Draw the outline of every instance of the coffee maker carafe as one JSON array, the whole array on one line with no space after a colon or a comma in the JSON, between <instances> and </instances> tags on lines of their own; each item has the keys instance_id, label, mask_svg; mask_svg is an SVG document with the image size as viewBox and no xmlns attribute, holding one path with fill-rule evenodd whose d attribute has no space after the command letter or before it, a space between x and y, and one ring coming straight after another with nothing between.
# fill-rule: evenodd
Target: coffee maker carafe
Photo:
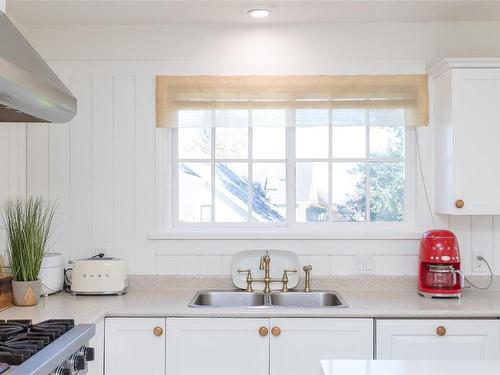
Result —
<instances>
[{"instance_id":1,"label":"coffee maker carafe","mask_svg":"<svg viewBox=\"0 0 500 375\"><path fill-rule=\"evenodd\" d=\"M431 230L424 233L420 242L419 259L419 273L418 282L419 294L425 297L460 297L463 285L463 277L460 268L460 258L458 241L455 235L451 232L447 230Z\"/></svg>"}]
</instances>

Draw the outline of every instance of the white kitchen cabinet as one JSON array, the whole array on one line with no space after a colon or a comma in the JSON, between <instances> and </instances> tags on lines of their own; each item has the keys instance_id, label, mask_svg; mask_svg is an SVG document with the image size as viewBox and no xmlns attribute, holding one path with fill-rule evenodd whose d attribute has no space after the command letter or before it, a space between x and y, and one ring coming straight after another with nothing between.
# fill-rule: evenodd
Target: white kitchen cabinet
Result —
<instances>
[{"instance_id":1,"label":"white kitchen cabinet","mask_svg":"<svg viewBox=\"0 0 500 375\"><path fill-rule=\"evenodd\" d=\"M237 374L260 375L268 374L275 375L311 374L320 373L320 360L325 359L373 359L373 319L286 318L258 319L234 318L167 318L167 352L166 359L168 375L215 374Z\"/></svg>"},{"instance_id":2,"label":"white kitchen cabinet","mask_svg":"<svg viewBox=\"0 0 500 375\"><path fill-rule=\"evenodd\" d=\"M434 130L434 138L435 176L434 180L435 194L434 208L437 213L463 215L500 215L500 195L497 190L500 185L500 169L496 166L500 158L500 148L497 143L500 138L500 59L448 59L430 70L432 94L432 116L431 125Z\"/></svg>"},{"instance_id":3,"label":"white kitchen cabinet","mask_svg":"<svg viewBox=\"0 0 500 375\"><path fill-rule=\"evenodd\" d=\"M498 320L414 320L403 319L399 320L376 320L376 358L386 360L414 360L418 359L441 360L467 359L486 360L500 360L499 330L500 324Z\"/></svg>"},{"instance_id":4,"label":"white kitchen cabinet","mask_svg":"<svg viewBox=\"0 0 500 375\"><path fill-rule=\"evenodd\" d=\"M266 375L269 371L269 335L267 331L270 319L226 318L167 318L166 350L166 366L168 375L236 375ZM262 327L263 331L259 332Z\"/></svg>"},{"instance_id":5,"label":"white kitchen cabinet","mask_svg":"<svg viewBox=\"0 0 500 375\"><path fill-rule=\"evenodd\" d=\"M270 358L270 375L321 374L320 361L326 359L373 359L373 319L354 319L340 318L336 319L324 318L271 318L270 323ZM272 334L274 326L279 329L276 336Z\"/></svg>"},{"instance_id":6,"label":"white kitchen cabinet","mask_svg":"<svg viewBox=\"0 0 500 375\"><path fill-rule=\"evenodd\" d=\"M165 375L165 318L106 318L105 323L105 375L136 375L140 374L149 375Z\"/></svg>"}]
</instances>

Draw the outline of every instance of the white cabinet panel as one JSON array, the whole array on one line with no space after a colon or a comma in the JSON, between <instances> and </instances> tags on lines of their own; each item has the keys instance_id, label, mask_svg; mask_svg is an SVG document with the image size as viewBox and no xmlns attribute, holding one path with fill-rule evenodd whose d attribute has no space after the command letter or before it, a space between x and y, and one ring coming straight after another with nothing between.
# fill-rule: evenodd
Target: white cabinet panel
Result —
<instances>
[{"instance_id":1,"label":"white cabinet panel","mask_svg":"<svg viewBox=\"0 0 500 375\"><path fill-rule=\"evenodd\" d=\"M448 70L434 79L434 111L432 125L434 129L435 141L435 208L438 213L469 215L493 215L500 214L500 196L497 188L500 183L500 169L493 167L500 158L500 148L497 141L500 136L500 65L494 69L454 68ZM455 205L458 200L464 201L463 207Z\"/></svg>"},{"instance_id":2,"label":"white cabinet panel","mask_svg":"<svg viewBox=\"0 0 500 375\"><path fill-rule=\"evenodd\" d=\"M373 359L373 319L348 319L341 318L337 319L317 318L272 318L270 322L270 328L277 327L282 331L278 336L270 335L271 375L321 374L320 361L326 359Z\"/></svg>"},{"instance_id":3,"label":"white cabinet panel","mask_svg":"<svg viewBox=\"0 0 500 375\"><path fill-rule=\"evenodd\" d=\"M488 360L500 359L499 334L499 320L377 320L376 324L377 348L377 359L398 359L410 360L423 359L438 360L467 359ZM440 336L437 332L438 327L445 327L445 335Z\"/></svg>"},{"instance_id":4,"label":"white cabinet panel","mask_svg":"<svg viewBox=\"0 0 500 375\"><path fill-rule=\"evenodd\" d=\"M168 318L167 325L166 367L168 375L252 375L268 375L269 361L269 335L261 336L258 330L262 327L268 328L269 319L211 318Z\"/></svg>"},{"instance_id":5,"label":"white cabinet panel","mask_svg":"<svg viewBox=\"0 0 500 375\"><path fill-rule=\"evenodd\" d=\"M153 332L156 326L165 331L165 318L107 318L105 321L105 375L165 375L165 334L155 335Z\"/></svg>"}]
</instances>

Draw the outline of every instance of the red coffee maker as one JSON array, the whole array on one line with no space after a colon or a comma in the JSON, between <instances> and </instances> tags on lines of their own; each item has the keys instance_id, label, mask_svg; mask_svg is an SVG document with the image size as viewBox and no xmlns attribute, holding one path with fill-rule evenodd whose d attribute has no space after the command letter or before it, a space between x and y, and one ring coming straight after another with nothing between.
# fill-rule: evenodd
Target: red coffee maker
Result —
<instances>
[{"instance_id":1,"label":"red coffee maker","mask_svg":"<svg viewBox=\"0 0 500 375\"><path fill-rule=\"evenodd\" d=\"M418 282L419 294L427 298L438 297L460 297L463 284L463 278L460 269L460 258L458 241L455 235L451 232L447 230L431 230L424 233L420 241L419 258L419 271Z\"/></svg>"}]
</instances>

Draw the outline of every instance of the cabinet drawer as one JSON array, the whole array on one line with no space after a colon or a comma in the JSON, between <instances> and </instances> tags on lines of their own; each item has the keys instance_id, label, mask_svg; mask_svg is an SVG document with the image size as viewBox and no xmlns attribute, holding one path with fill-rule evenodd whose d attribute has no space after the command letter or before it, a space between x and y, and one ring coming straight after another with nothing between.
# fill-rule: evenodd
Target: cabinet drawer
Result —
<instances>
[{"instance_id":1,"label":"cabinet drawer","mask_svg":"<svg viewBox=\"0 0 500 375\"><path fill-rule=\"evenodd\" d=\"M438 360L445 359L500 359L499 352L499 320L456 320L376 320L376 331L377 359L434 359Z\"/></svg>"}]
</instances>

